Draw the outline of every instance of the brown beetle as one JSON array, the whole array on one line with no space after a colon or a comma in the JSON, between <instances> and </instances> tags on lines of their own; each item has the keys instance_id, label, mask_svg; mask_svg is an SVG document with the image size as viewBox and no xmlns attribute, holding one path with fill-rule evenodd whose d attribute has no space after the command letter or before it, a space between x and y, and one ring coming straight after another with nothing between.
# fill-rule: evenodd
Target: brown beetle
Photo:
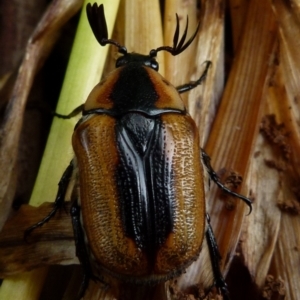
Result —
<instances>
[{"instance_id":1,"label":"brown beetle","mask_svg":"<svg viewBox=\"0 0 300 300\"><path fill-rule=\"evenodd\" d=\"M196 87L205 79L210 63L208 62L205 71L198 80L176 88L158 73L158 64L155 59L157 51L167 51L174 55L178 55L192 43L200 26L186 43L187 25L180 41L178 15L173 47L160 47L150 51L149 55L128 53L125 47L108 38L103 6L87 4L87 14L94 34L101 45L114 44L122 55L116 62L116 69L112 72L93 89L83 107L83 115L77 124L72 139L75 157L61 179L54 209L45 219L27 230L27 234L37 227L48 221L63 204L67 185L72 175L74 167L78 168L79 196L72 206L71 210L77 253L85 273L80 296L87 287L89 278L106 273L123 280L138 283L156 283L177 276L198 257L204 237L207 239L216 285L222 292L225 299L229 299L227 288L219 268L219 254L205 209L205 199L201 158L206 166L211 179L227 192L242 199L251 208L251 201L247 198L228 190L220 183L216 174L210 166L209 158L199 145L199 136L197 127L188 113L179 95Z\"/></svg>"}]
</instances>

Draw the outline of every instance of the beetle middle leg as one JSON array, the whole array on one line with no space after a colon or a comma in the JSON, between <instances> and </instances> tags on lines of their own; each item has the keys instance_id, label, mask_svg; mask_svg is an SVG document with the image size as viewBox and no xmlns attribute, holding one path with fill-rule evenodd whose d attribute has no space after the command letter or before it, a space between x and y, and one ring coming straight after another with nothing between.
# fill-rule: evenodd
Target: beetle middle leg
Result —
<instances>
[{"instance_id":1,"label":"beetle middle leg","mask_svg":"<svg viewBox=\"0 0 300 300\"><path fill-rule=\"evenodd\" d=\"M81 299L84 295L89 283L90 279L98 280L93 274L89 259L89 255L87 251L84 238L84 234L80 220L80 207L75 200L72 205L70 210L72 219L76 251L76 255L78 258L83 268L83 277L78 295L78 299Z\"/></svg>"},{"instance_id":2,"label":"beetle middle leg","mask_svg":"<svg viewBox=\"0 0 300 300\"><path fill-rule=\"evenodd\" d=\"M218 247L212 228L210 224L210 218L208 214L206 214L207 222L207 229L205 235L207 242L212 265L213 275L214 273L215 286L220 290L224 300L230 300L229 294L227 286L220 269L220 264L221 256L219 252Z\"/></svg>"},{"instance_id":3,"label":"beetle middle leg","mask_svg":"<svg viewBox=\"0 0 300 300\"><path fill-rule=\"evenodd\" d=\"M178 93L182 93L187 92L191 90L201 84L205 79L207 75L209 67L211 66L211 62L210 61L206 61L206 66L204 71L201 75L199 79L195 81L192 81L188 83L178 86L176 88L178 92Z\"/></svg>"},{"instance_id":4,"label":"beetle middle leg","mask_svg":"<svg viewBox=\"0 0 300 300\"><path fill-rule=\"evenodd\" d=\"M201 148L201 154L202 160L206 167L206 168L211 180L215 182L215 184L225 192L231 195L240 199L245 202L248 206L250 211L249 210L249 214L251 213L252 209L252 201L248 198L240 194L234 192L229 189L223 185L220 181L218 176L212 167L210 163L210 158L206 152Z\"/></svg>"},{"instance_id":5,"label":"beetle middle leg","mask_svg":"<svg viewBox=\"0 0 300 300\"><path fill-rule=\"evenodd\" d=\"M63 206L68 185L72 176L73 171L74 167L73 165L73 161L71 161L69 165L65 171L62 177L59 182L59 186L57 195L55 200L53 209L51 211L44 219L28 228L25 230L24 235L25 241L28 236L29 236L31 232L37 228L42 226L46 223L56 214L57 210L62 208L61 207Z\"/></svg>"}]
</instances>

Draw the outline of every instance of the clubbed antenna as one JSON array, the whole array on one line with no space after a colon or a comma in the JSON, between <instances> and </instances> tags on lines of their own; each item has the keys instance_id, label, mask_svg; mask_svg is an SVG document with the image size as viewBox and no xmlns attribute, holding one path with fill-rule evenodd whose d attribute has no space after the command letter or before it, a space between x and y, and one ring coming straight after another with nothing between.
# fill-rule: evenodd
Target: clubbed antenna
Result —
<instances>
[{"instance_id":1,"label":"clubbed antenna","mask_svg":"<svg viewBox=\"0 0 300 300\"><path fill-rule=\"evenodd\" d=\"M104 7L102 3L99 7L95 2L92 6L89 2L86 7L86 10L89 23L94 34L97 40L100 44L101 46L105 46L107 44L111 44L115 45L120 53L125 54L127 53L127 49L116 41L111 39L108 39L108 33L106 21L104 11Z\"/></svg>"},{"instance_id":2,"label":"clubbed antenna","mask_svg":"<svg viewBox=\"0 0 300 300\"><path fill-rule=\"evenodd\" d=\"M165 51L169 52L174 56L178 55L179 54L185 50L193 41L197 34L200 26L199 22L195 32L189 40L185 43L186 35L187 37L188 23L188 16L187 19L186 26L183 34L178 44L179 36L179 18L177 14L176 15L176 28L173 39L173 47L167 46L163 46L156 49L152 49L149 54L152 57L156 57L158 51Z\"/></svg>"}]
</instances>

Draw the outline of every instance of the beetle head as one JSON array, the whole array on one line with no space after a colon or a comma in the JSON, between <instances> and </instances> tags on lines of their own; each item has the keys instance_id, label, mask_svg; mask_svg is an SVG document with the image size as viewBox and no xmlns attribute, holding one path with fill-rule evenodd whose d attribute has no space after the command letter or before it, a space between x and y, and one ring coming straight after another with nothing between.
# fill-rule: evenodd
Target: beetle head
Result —
<instances>
[{"instance_id":1,"label":"beetle head","mask_svg":"<svg viewBox=\"0 0 300 300\"><path fill-rule=\"evenodd\" d=\"M104 7L102 3L99 7L95 2L92 6L89 2L86 7L87 15L88 19L93 32L100 45L104 46L108 44L112 44L117 47L119 53L124 55L118 59L116 63L116 67L122 66L132 62L138 62L155 70L158 71L158 64L155 58L159 51L165 51L170 52L174 57L182 52L192 43L196 36L199 29L199 23L196 30L189 40L185 42L187 34L188 26L188 16L187 19L186 26L182 36L179 41L179 18L176 13L176 28L173 39L173 46L162 46L158 48L150 50L149 55L144 55L133 53L127 53L127 48L121 45L116 41L108 38L108 34L106 21L104 11Z\"/></svg>"},{"instance_id":2,"label":"beetle head","mask_svg":"<svg viewBox=\"0 0 300 300\"><path fill-rule=\"evenodd\" d=\"M149 55L143 55L136 53L127 53L122 56L118 58L116 62L116 66L117 68L121 66L125 65L132 62L136 62L149 67L157 71L158 71L159 67L159 66L158 62L154 58Z\"/></svg>"}]
</instances>

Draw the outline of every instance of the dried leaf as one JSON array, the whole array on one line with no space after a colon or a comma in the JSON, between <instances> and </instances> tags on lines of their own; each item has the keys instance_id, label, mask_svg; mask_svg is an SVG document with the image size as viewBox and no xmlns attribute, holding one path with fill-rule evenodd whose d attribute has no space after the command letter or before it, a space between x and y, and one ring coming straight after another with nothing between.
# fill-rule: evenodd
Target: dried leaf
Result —
<instances>
[{"instance_id":1,"label":"dried leaf","mask_svg":"<svg viewBox=\"0 0 300 300\"><path fill-rule=\"evenodd\" d=\"M5 225L0 235L0 277L2 278L22 272L26 272L38 267L55 264L75 264L79 263L75 255L75 247L73 233L70 216L67 212L70 210L70 203L66 203L65 211L61 211L46 224L32 232L25 241L24 234L26 229L40 221L52 210L53 203L45 203L38 208L24 205L20 209Z\"/></svg>"},{"instance_id":2,"label":"dried leaf","mask_svg":"<svg viewBox=\"0 0 300 300\"><path fill-rule=\"evenodd\" d=\"M217 171L222 168L231 169L239 173L244 179L251 159L258 130L258 126L264 102L264 92L268 71L268 66L265 62L269 59L275 46L276 38L276 28L272 11L268 3L254 0L249 6L244 28L238 49L224 92L211 132L206 149L212 160L212 165ZM233 257L241 230L241 226L248 209L244 204L239 201L233 211L227 211L214 188L210 193L208 202L213 226L223 259L222 265L228 268ZM247 195L245 187L240 192Z\"/></svg>"}]
</instances>

